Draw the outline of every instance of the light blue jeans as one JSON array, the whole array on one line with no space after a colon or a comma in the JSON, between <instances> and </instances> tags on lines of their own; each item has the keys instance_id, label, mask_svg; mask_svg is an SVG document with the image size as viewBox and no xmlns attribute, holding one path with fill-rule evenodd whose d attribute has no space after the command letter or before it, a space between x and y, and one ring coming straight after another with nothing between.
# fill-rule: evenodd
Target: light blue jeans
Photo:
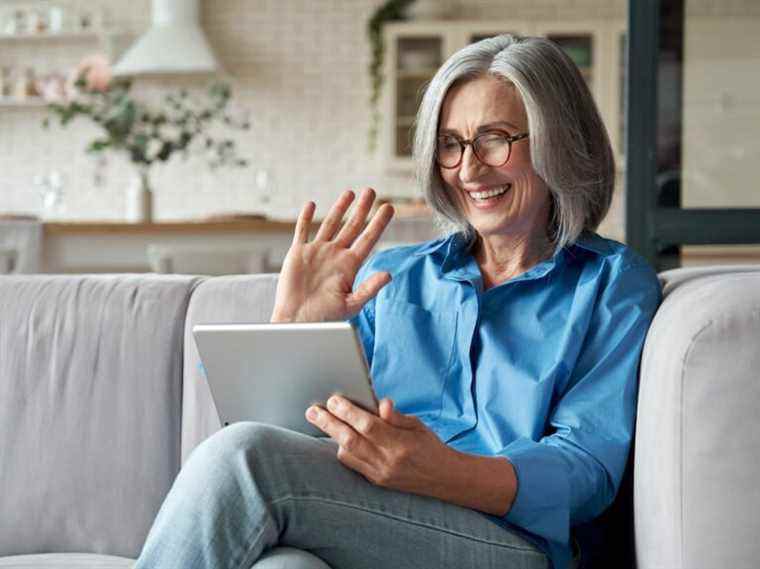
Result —
<instances>
[{"instance_id":1,"label":"light blue jeans","mask_svg":"<svg viewBox=\"0 0 760 569\"><path fill-rule=\"evenodd\" d=\"M341 464L336 457L337 445L329 438L315 438L258 423L237 423L218 432L196 448L179 474L152 527L135 569L264 569L268 567L324 567L325 562L331 569L439 569L452 568L547 569L551 566L546 556L531 543L503 528L481 513L435 499L381 488ZM272 563L278 552L289 552L277 563ZM307 552L300 556L282 545Z\"/></svg>"}]
</instances>

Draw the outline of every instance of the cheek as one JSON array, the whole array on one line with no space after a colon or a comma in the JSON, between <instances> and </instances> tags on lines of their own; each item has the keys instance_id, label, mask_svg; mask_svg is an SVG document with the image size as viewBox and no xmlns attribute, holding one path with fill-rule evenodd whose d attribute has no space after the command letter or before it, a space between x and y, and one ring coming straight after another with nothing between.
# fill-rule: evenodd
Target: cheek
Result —
<instances>
[{"instance_id":1,"label":"cheek","mask_svg":"<svg viewBox=\"0 0 760 569\"><path fill-rule=\"evenodd\" d=\"M440 168L439 166L438 171L439 177L447 188L449 188L455 185L457 180L456 170Z\"/></svg>"},{"instance_id":2,"label":"cheek","mask_svg":"<svg viewBox=\"0 0 760 569\"><path fill-rule=\"evenodd\" d=\"M458 177L455 170L450 170L439 168L439 176L447 195L451 197L455 204L461 208L462 204L460 192L456 189L458 182Z\"/></svg>"}]
</instances>

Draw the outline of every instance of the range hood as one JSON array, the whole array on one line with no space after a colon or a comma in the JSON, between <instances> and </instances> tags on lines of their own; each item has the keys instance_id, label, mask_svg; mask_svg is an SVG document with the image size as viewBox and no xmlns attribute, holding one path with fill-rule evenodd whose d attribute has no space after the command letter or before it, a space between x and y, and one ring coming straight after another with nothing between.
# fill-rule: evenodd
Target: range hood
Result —
<instances>
[{"instance_id":1,"label":"range hood","mask_svg":"<svg viewBox=\"0 0 760 569\"><path fill-rule=\"evenodd\" d=\"M120 60L114 68L114 75L125 76L160 74L211 73L221 69L200 26L200 0L152 0L152 24L150 29L135 42Z\"/></svg>"}]
</instances>

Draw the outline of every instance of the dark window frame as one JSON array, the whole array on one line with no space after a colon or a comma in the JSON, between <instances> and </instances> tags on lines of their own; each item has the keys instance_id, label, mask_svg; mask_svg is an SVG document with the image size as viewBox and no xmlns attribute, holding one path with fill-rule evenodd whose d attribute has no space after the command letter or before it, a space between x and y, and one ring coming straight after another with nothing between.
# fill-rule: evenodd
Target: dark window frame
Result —
<instances>
[{"instance_id":1,"label":"dark window frame","mask_svg":"<svg viewBox=\"0 0 760 569\"><path fill-rule=\"evenodd\" d=\"M681 208L680 186L677 180L668 188L667 195L657 189L657 179L664 160L658 153L658 110L664 97L677 98L677 108L682 110L683 82L679 81L676 88L665 92L658 88L658 76L665 53L671 60L683 62L683 33L685 17L685 0L629 0L627 97L626 105L627 127L626 214L625 219L627 244L636 250L659 270L680 266L680 245L730 244L760 244L760 208ZM674 126L678 137L677 147L671 149L670 166L681 170L681 136L682 116L669 118L669 125ZM636 152L629 151L634 148L647 150ZM680 64L681 78L684 69Z\"/></svg>"}]
</instances>

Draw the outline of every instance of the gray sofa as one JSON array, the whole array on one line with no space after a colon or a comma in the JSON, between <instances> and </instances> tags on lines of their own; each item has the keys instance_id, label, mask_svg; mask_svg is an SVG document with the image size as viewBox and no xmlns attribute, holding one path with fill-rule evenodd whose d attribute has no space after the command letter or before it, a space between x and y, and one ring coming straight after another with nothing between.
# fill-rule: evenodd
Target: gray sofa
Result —
<instances>
[{"instance_id":1,"label":"gray sofa","mask_svg":"<svg viewBox=\"0 0 760 569\"><path fill-rule=\"evenodd\" d=\"M277 275L214 277L139 275L97 276L18 276L0 276L0 568L126 568L137 557L152 521L183 460L198 443L221 427L198 366L200 362L189 331L196 322L268 321ZM760 377L760 266L671 271L662 275L666 298L653 323L643 355L634 478L636 551L641 569L680 569L755 568L760 558L760 460ZM258 567L325 567L316 557L283 548Z\"/></svg>"}]
</instances>

